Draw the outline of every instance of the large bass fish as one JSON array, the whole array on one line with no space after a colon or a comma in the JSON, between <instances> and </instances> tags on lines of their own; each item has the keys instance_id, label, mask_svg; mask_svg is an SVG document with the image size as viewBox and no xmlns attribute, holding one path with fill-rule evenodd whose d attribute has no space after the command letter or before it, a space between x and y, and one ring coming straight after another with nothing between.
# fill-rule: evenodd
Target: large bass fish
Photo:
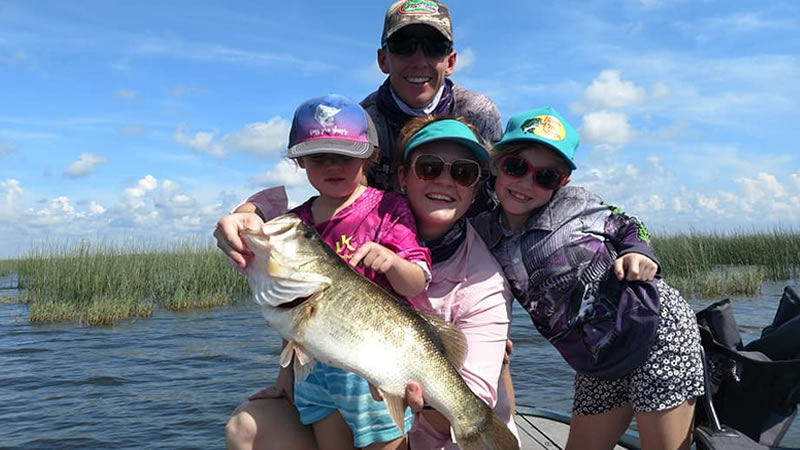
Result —
<instances>
[{"instance_id":1,"label":"large bass fish","mask_svg":"<svg viewBox=\"0 0 800 450\"><path fill-rule=\"evenodd\" d=\"M265 319L288 343L281 355L281 363L285 368L294 358L295 380L301 380L314 366L314 360L359 374L368 380L381 394L396 425L403 431L404 396L407 383L412 380L422 384L427 403L449 419L457 444L464 450L493 449L518 449L517 440L502 421L496 417L490 407L470 390L457 371L464 359L466 346L463 334L455 327L434 315L419 313L352 269L312 229L293 214L285 214L265 223L260 230L245 230L242 237L255 256L246 273L256 301L261 305Z\"/></svg>"}]
</instances>

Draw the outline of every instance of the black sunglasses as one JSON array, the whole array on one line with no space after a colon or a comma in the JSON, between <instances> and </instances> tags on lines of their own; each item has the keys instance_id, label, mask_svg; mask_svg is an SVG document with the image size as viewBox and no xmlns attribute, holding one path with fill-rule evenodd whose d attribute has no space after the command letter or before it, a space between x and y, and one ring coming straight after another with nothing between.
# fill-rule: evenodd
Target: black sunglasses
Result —
<instances>
[{"instance_id":1,"label":"black sunglasses","mask_svg":"<svg viewBox=\"0 0 800 450\"><path fill-rule=\"evenodd\" d=\"M477 182L481 174L481 169L480 164L475 161L467 159L458 159L451 162L447 163L439 156L428 154L423 154L416 157L412 165L415 174L420 180L430 181L435 179L440 176L445 169L449 168L450 177L457 183L465 187L471 187Z\"/></svg>"},{"instance_id":2,"label":"black sunglasses","mask_svg":"<svg viewBox=\"0 0 800 450\"><path fill-rule=\"evenodd\" d=\"M402 56L409 56L415 53L419 45L421 45L425 56L431 58L442 58L448 55L452 52L452 42L443 39L424 37L419 38L415 37L406 37L408 38L391 39L386 42L386 46L391 53Z\"/></svg>"},{"instance_id":3,"label":"black sunglasses","mask_svg":"<svg viewBox=\"0 0 800 450\"><path fill-rule=\"evenodd\" d=\"M519 178L531 171L534 184L543 189L549 190L553 190L559 187L562 183L565 177L561 172L556 169L550 168L541 168L533 167L524 159L515 155L505 155L500 159L499 166L503 174L515 178Z\"/></svg>"}]
</instances>

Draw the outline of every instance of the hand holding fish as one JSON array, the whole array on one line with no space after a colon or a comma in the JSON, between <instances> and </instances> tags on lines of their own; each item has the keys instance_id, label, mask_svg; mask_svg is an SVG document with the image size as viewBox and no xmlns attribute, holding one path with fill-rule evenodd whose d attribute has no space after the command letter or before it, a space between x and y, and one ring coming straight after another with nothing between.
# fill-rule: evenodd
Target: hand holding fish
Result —
<instances>
[{"instance_id":1,"label":"hand holding fish","mask_svg":"<svg viewBox=\"0 0 800 450\"><path fill-rule=\"evenodd\" d=\"M293 380L292 369L282 367L279 372L278 377L274 385L266 388L249 397L248 400L252 401L260 399L270 399L285 398L294 405Z\"/></svg>"},{"instance_id":2,"label":"hand holding fish","mask_svg":"<svg viewBox=\"0 0 800 450\"><path fill-rule=\"evenodd\" d=\"M419 412L423 410L424 406L424 399L421 384L411 381L406 385L405 396L405 405L411 408L415 412ZM376 387L371 384L369 386L371 395L375 401L383 401L384 399Z\"/></svg>"},{"instance_id":3,"label":"hand holding fish","mask_svg":"<svg viewBox=\"0 0 800 450\"><path fill-rule=\"evenodd\" d=\"M251 212L247 213L235 213L225 216L218 221L213 235L217 241L217 247L221 249L233 262L238 268L245 269L253 258L253 254L247 247L240 235L241 231L246 229L255 230L259 229L263 224L263 220L256 213Z\"/></svg>"},{"instance_id":4,"label":"hand holding fish","mask_svg":"<svg viewBox=\"0 0 800 450\"><path fill-rule=\"evenodd\" d=\"M616 276L619 280L636 281L649 281L653 279L658 270L658 266L651 258L639 253L628 253L616 259L614 267Z\"/></svg>"}]
</instances>

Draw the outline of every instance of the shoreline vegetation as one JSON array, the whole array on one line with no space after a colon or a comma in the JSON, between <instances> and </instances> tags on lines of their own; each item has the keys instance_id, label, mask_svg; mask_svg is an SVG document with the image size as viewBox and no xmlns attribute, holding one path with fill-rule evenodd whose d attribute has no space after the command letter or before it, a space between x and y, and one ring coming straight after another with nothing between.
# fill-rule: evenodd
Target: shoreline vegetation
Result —
<instances>
[{"instance_id":1,"label":"shoreline vegetation","mask_svg":"<svg viewBox=\"0 0 800 450\"><path fill-rule=\"evenodd\" d=\"M20 295L12 297L0 292L0 303L30 303L28 318L30 322L44 322L68 320L82 324L106 326L126 318L150 317L157 306L170 311L233 305L248 298L250 294L245 277L235 271L225 255L212 244L188 241L155 248L128 246L124 247L84 241L72 246L45 246L33 250L24 258L0 261L0 279L11 286L4 285L0 288L17 288ZM800 232L792 230L774 230L769 232L733 233L680 233L654 237L652 241L666 281L681 291L686 298L717 299L727 296L760 294L762 282L800 278Z\"/></svg>"}]
</instances>

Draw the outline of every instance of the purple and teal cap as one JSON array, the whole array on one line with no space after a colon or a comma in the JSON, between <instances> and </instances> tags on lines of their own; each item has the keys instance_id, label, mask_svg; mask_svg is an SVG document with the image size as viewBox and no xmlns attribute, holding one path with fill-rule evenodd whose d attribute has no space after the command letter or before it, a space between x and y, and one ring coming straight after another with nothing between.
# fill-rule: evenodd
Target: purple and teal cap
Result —
<instances>
[{"instance_id":1,"label":"purple and teal cap","mask_svg":"<svg viewBox=\"0 0 800 450\"><path fill-rule=\"evenodd\" d=\"M469 149L480 163L485 163L488 159L488 152L486 148L478 139L473 131L461 121L450 119L444 119L432 122L419 130L410 138L404 150L403 157L404 162L408 162L408 157L413 150L423 144L435 141L452 141L463 145Z\"/></svg>"},{"instance_id":2,"label":"purple and teal cap","mask_svg":"<svg viewBox=\"0 0 800 450\"><path fill-rule=\"evenodd\" d=\"M296 158L317 153L333 153L360 159L368 159L379 145L376 129L368 113L354 100L337 94L332 94L304 101L295 111L289 137L288 158Z\"/></svg>"},{"instance_id":3,"label":"purple and teal cap","mask_svg":"<svg viewBox=\"0 0 800 450\"><path fill-rule=\"evenodd\" d=\"M562 156L571 168L576 169L574 161L575 153L579 145L579 134L553 107L547 107L536 109L513 115L508 122L503 137L495 145L496 147L511 143L535 142L543 144L553 149Z\"/></svg>"},{"instance_id":4,"label":"purple and teal cap","mask_svg":"<svg viewBox=\"0 0 800 450\"><path fill-rule=\"evenodd\" d=\"M420 24L430 26L440 33L447 40L453 43L453 33L449 8L443 3L439 1L427 0L398 0L389 7L386 13L381 40L381 45L384 46L389 38L396 32L409 25L413 25Z\"/></svg>"}]
</instances>

